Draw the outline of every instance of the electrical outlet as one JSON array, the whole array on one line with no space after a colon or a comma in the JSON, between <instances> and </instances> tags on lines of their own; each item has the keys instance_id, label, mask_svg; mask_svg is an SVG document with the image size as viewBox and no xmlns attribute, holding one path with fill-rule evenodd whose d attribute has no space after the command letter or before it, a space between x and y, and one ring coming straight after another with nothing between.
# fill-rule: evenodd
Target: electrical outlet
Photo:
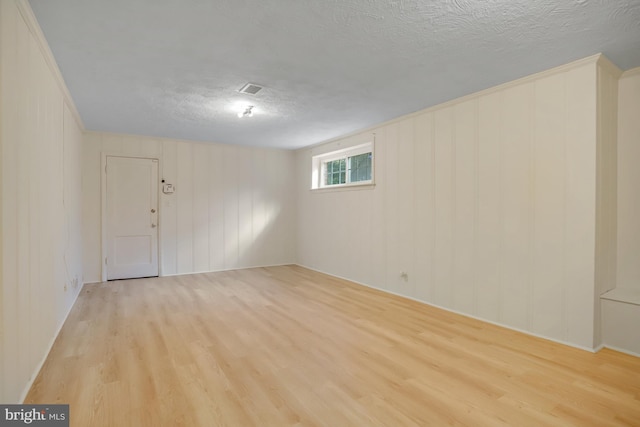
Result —
<instances>
[{"instance_id":1,"label":"electrical outlet","mask_svg":"<svg viewBox=\"0 0 640 427\"><path fill-rule=\"evenodd\" d=\"M400 276L406 283L408 280L408 273L404 271L403 270L400 274Z\"/></svg>"}]
</instances>

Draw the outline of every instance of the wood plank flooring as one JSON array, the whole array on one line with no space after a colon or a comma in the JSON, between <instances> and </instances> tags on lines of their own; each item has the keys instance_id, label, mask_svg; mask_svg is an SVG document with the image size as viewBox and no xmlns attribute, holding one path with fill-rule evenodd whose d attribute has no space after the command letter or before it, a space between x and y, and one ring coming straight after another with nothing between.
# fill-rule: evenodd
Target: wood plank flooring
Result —
<instances>
[{"instance_id":1,"label":"wood plank flooring","mask_svg":"<svg viewBox=\"0 0 640 427\"><path fill-rule=\"evenodd\" d=\"M119 281L85 286L46 362L27 397L26 403L70 403L71 426L84 427L115 426L261 426L552 426L640 426L640 359L608 350L593 354L491 325L294 266L286 266L172 277Z\"/></svg>"}]
</instances>

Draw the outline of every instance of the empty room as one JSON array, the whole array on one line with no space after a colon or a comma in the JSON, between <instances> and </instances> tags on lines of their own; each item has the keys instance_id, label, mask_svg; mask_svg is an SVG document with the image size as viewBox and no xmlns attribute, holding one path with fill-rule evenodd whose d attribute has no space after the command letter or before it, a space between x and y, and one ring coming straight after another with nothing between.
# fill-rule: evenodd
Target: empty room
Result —
<instances>
[{"instance_id":1,"label":"empty room","mask_svg":"<svg viewBox=\"0 0 640 427\"><path fill-rule=\"evenodd\" d=\"M125 0L0 0L0 425L107 426L640 426L640 122L640 1L322 0Z\"/></svg>"}]
</instances>

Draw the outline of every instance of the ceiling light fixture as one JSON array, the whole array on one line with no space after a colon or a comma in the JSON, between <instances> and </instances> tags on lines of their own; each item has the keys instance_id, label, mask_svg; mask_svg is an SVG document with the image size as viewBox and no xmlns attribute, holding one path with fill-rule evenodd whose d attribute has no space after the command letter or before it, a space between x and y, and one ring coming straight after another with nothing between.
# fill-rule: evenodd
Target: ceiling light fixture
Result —
<instances>
[{"instance_id":1,"label":"ceiling light fixture","mask_svg":"<svg viewBox=\"0 0 640 427\"><path fill-rule=\"evenodd\" d=\"M253 115L253 110L254 106L247 106L245 110L243 111L239 111L237 115L238 115L239 118L248 117L252 117Z\"/></svg>"}]
</instances>

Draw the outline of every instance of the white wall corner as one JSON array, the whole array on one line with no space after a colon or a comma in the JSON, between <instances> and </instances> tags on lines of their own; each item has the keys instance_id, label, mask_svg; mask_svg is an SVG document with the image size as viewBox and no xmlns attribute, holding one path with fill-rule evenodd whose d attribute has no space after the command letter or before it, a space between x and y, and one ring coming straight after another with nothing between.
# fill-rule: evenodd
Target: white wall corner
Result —
<instances>
[{"instance_id":1,"label":"white wall corner","mask_svg":"<svg viewBox=\"0 0 640 427\"><path fill-rule=\"evenodd\" d=\"M597 57L597 64L609 73L616 79L620 78L623 72L620 68L607 58L604 54L601 53L596 55Z\"/></svg>"},{"instance_id":2,"label":"white wall corner","mask_svg":"<svg viewBox=\"0 0 640 427\"><path fill-rule=\"evenodd\" d=\"M597 134L597 188L596 257L594 319L594 345L599 347L603 342L603 322L599 296L605 292L616 287L617 253L617 147L618 119L618 81L623 72L604 56L599 54L597 64L597 116L596 120Z\"/></svg>"}]
</instances>

